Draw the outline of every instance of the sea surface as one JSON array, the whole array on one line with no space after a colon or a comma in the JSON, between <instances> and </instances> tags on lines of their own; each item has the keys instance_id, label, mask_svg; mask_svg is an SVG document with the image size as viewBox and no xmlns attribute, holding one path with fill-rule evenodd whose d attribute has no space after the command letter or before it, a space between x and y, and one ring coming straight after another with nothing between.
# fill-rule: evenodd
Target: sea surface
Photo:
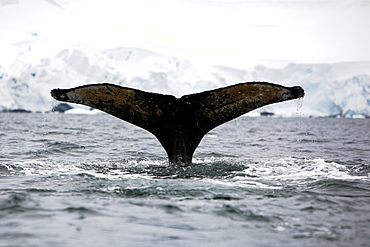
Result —
<instances>
[{"instance_id":1,"label":"sea surface","mask_svg":"<svg viewBox=\"0 0 370 247\"><path fill-rule=\"evenodd\" d=\"M156 139L146 131L108 115L29 114L15 113L0 113L0 246L87 246L326 246L370 246L370 119L363 119L242 117L218 127L205 136L194 156L194 165L185 167L168 165L166 154Z\"/></svg>"}]
</instances>

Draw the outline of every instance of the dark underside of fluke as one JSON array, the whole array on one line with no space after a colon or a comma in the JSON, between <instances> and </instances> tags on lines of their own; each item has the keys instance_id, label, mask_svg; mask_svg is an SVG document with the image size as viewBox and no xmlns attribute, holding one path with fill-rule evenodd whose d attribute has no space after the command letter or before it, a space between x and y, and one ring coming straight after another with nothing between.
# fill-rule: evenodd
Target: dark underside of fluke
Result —
<instances>
[{"instance_id":1,"label":"dark underside of fluke","mask_svg":"<svg viewBox=\"0 0 370 247\"><path fill-rule=\"evenodd\" d=\"M266 82L252 82L248 83L242 83L226 87L194 94L187 95L177 98L171 95L152 93L107 83L86 85L69 89L53 89L51 93L52 97L60 101L81 104L96 108L142 128L150 132L157 137L167 153L170 163L183 164L191 164L195 150L206 133L218 126L257 108L270 104L303 97L305 92L300 86L288 87Z\"/></svg>"}]
</instances>

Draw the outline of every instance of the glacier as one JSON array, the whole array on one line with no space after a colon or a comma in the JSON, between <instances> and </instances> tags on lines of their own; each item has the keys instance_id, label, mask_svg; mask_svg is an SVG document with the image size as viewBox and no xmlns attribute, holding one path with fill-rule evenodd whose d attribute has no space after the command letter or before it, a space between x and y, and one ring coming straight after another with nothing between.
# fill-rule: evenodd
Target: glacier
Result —
<instances>
[{"instance_id":1,"label":"glacier","mask_svg":"<svg viewBox=\"0 0 370 247\"><path fill-rule=\"evenodd\" d=\"M49 112L59 103L50 97L50 90L54 88L68 88L98 82L107 82L135 88L147 91L174 95L178 97L186 94L195 93L237 83L251 81L266 81L281 84L287 86L300 85L305 89L306 95L302 102L285 102L265 107L255 112L267 111L273 112L278 116L297 116L370 117L370 62L314 63L289 63L279 67L260 64L250 68L236 68L224 65L198 66L190 61L177 57L163 55L143 48L127 47L121 47L104 50L94 49L86 45L79 45L71 46L39 61L30 61L27 56L27 51L20 52L14 60L7 63L0 64L0 110L24 109L32 111ZM83 106L74 105L78 110ZM73 110L78 114L84 111Z\"/></svg>"}]
</instances>

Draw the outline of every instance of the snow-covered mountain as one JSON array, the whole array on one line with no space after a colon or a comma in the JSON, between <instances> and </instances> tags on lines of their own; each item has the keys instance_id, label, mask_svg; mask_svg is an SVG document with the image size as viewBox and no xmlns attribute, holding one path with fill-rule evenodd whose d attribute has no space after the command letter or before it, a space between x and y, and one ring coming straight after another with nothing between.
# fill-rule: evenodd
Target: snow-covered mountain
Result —
<instances>
[{"instance_id":1,"label":"snow-covered mountain","mask_svg":"<svg viewBox=\"0 0 370 247\"><path fill-rule=\"evenodd\" d=\"M25 109L33 111L49 111L59 103L50 97L50 90L54 88L66 88L95 82L109 82L153 92L172 94L178 97L184 94L194 93L246 81L268 81L288 86L301 85L307 92L303 101L284 102L261 109L288 116L299 114L305 116L370 116L370 69L368 24L370 20L368 1L356 0L324 1L311 0L305 1L226 1L210 0L204 1L182 0L135 1L41 0L0 0L0 110L15 109ZM175 54L176 57L161 54ZM125 46L120 48L110 49L117 46ZM317 61L330 61L323 64Z\"/></svg>"},{"instance_id":2,"label":"snow-covered mountain","mask_svg":"<svg viewBox=\"0 0 370 247\"><path fill-rule=\"evenodd\" d=\"M247 81L264 81L273 82L287 86L300 85L306 90L306 96L303 101L303 107L299 110L301 115L306 116L370 116L370 62L361 62L309 64L289 64L280 68L271 68L262 65L244 69L222 66L198 67L184 59L166 56L145 49L121 47L102 51L93 49L83 45L77 45L61 51L54 56L45 58L37 62L30 63L27 58L27 53L21 53L14 62L0 66L0 110L13 109L24 109L34 111L49 111L59 103L50 97L50 90L54 88L67 88L97 82L108 82L158 93L172 94L178 97L185 94L194 93L219 87ZM272 111L279 115L291 116L296 114L298 102L285 102L263 108L265 110Z\"/></svg>"},{"instance_id":3,"label":"snow-covered mountain","mask_svg":"<svg viewBox=\"0 0 370 247\"><path fill-rule=\"evenodd\" d=\"M43 59L34 64L27 63L26 54L20 54L12 64L0 67L0 108L5 109L25 109L33 111L50 111L56 102L50 97L50 90L54 88L67 88L90 83L103 82L108 82L149 91L178 95L214 88L218 86L217 80L211 81L211 78L199 77L196 69L189 61L174 57L167 57L148 50L136 48L118 48L102 51L94 50L86 46L79 45L61 51L52 57Z\"/></svg>"},{"instance_id":4,"label":"snow-covered mountain","mask_svg":"<svg viewBox=\"0 0 370 247\"><path fill-rule=\"evenodd\" d=\"M303 101L304 107L302 111L304 115L323 116L339 116L346 117L365 116L370 117L370 62L349 62L345 63L341 63L301 64L289 64L282 68L277 69L260 66L255 67L253 73L253 77L260 80L284 82L290 85L299 84L306 90L306 96Z\"/></svg>"}]
</instances>

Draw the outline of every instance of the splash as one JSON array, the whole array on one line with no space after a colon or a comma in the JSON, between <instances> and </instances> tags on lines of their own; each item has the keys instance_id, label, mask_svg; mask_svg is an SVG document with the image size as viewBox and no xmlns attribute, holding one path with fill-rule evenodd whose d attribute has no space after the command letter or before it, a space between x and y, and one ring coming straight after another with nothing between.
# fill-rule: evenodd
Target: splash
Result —
<instances>
[{"instance_id":1,"label":"splash","mask_svg":"<svg viewBox=\"0 0 370 247\"><path fill-rule=\"evenodd\" d=\"M296 104L296 116L300 117L304 116L303 112L301 110L303 106L303 97L299 98L294 100L294 101Z\"/></svg>"}]
</instances>

